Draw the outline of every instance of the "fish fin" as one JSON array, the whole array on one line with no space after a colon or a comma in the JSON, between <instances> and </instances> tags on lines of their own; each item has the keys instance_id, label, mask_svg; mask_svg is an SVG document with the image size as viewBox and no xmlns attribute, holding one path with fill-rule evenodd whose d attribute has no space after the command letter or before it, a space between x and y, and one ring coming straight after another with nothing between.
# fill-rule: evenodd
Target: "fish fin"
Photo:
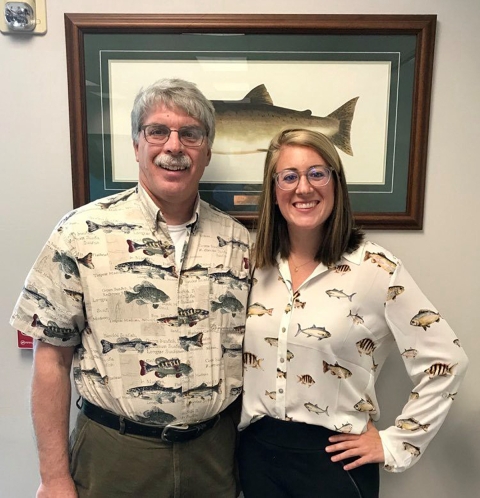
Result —
<instances>
[{"instance_id":1,"label":"fish fin","mask_svg":"<svg viewBox=\"0 0 480 498\"><path fill-rule=\"evenodd\" d=\"M101 342L102 348L102 353L105 354L109 352L113 349L112 347L112 343L111 343L108 341L102 339Z\"/></svg>"},{"instance_id":2,"label":"fish fin","mask_svg":"<svg viewBox=\"0 0 480 498\"><path fill-rule=\"evenodd\" d=\"M353 157L353 152L350 141L351 126L355 111L355 107L359 97L355 97L347 102L327 116L327 118L332 118L339 121L339 131L331 137L332 142L341 150L347 154Z\"/></svg>"},{"instance_id":3,"label":"fish fin","mask_svg":"<svg viewBox=\"0 0 480 498\"><path fill-rule=\"evenodd\" d=\"M146 362L144 360L140 360L140 368L141 366L140 375L142 376L146 374L147 374L146 366Z\"/></svg>"},{"instance_id":4,"label":"fish fin","mask_svg":"<svg viewBox=\"0 0 480 498\"><path fill-rule=\"evenodd\" d=\"M256 104L273 105L273 101L269 93L264 84L260 84L254 88L246 94L242 101L243 102L251 104Z\"/></svg>"}]
</instances>

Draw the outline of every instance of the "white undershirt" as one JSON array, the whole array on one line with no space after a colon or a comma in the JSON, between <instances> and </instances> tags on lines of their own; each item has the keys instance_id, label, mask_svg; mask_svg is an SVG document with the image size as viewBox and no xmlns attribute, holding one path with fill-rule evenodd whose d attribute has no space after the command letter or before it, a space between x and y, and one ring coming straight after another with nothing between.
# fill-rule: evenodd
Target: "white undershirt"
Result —
<instances>
[{"instance_id":1,"label":"white undershirt","mask_svg":"<svg viewBox=\"0 0 480 498\"><path fill-rule=\"evenodd\" d=\"M187 223L180 225L168 225L168 229L173 242L175 246L175 261L177 269L181 268L181 260L183 249L187 234Z\"/></svg>"}]
</instances>

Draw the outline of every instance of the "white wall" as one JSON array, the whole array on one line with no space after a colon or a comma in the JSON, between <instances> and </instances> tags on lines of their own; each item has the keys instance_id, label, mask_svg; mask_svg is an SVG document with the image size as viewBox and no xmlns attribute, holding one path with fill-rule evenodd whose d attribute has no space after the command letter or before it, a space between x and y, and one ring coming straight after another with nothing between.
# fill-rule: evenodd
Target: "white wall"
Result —
<instances>
[{"instance_id":1,"label":"white wall","mask_svg":"<svg viewBox=\"0 0 480 498\"><path fill-rule=\"evenodd\" d=\"M287 13L438 14L438 21L429 146L424 230L411 232L371 232L369 236L401 257L424 291L454 328L471 360L471 365L462 389L442 430L418 464L404 474L392 475L382 472L382 498L419 497L425 498L478 496L480 485L480 432L477 427L480 418L479 391L475 381L480 375L478 329L479 269L480 239L478 232L480 169L478 165L478 118L480 111L478 84L480 73L480 3L476 0L355 0L299 0L295 2L282 0L243 0L163 2L156 0L106 0L100 3L96 0L47 0L48 31L45 37L0 36L0 102L2 141L0 164L5 188L1 197L1 253L3 284L0 289L0 320L4 334L4 346L0 351L0 497L23 498L33 496L38 483L37 463L28 406L31 353L17 350L15 334L8 324L8 318L30 267L54 225L72 206L65 42L63 14L75 12L184 13ZM379 382L383 427L391 423L410 389L402 364L396 355L386 366Z\"/></svg>"}]
</instances>

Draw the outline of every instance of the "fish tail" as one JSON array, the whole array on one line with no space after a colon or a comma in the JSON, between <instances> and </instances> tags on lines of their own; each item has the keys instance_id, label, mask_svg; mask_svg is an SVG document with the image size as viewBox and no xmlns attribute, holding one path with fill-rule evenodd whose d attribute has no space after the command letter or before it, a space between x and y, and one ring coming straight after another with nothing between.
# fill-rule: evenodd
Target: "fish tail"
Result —
<instances>
[{"instance_id":1,"label":"fish tail","mask_svg":"<svg viewBox=\"0 0 480 498\"><path fill-rule=\"evenodd\" d=\"M328 410L328 406L326 406L324 413L326 413L327 416L329 416Z\"/></svg>"},{"instance_id":2,"label":"fish tail","mask_svg":"<svg viewBox=\"0 0 480 498\"><path fill-rule=\"evenodd\" d=\"M33 320L31 325L32 327L36 327L38 322L38 315L36 314L33 315Z\"/></svg>"},{"instance_id":3,"label":"fish tail","mask_svg":"<svg viewBox=\"0 0 480 498\"><path fill-rule=\"evenodd\" d=\"M88 228L88 232L93 232L99 229L99 225L89 220L86 221Z\"/></svg>"},{"instance_id":4,"label":"fish tail","mask_svg":"<svg viewBox=\"0 0 480 498\"><path fill-rule=\"evenodd\" d=\"M222 343L221 347L222 351L222 357L223 357L226 351L226 349L224 345Z\"/></svg>"},{"instance_id":5,"label":"fish tail","mask_svg":"<svg viewBox=\"0 0 480 498\"><path fill-rule=\"evenodd\" d=\"M147 370L146 366L147 366L146 362L144 360L140 360L140 365L141 369L140 374L142 376L147 374Z\"/></svg>"},{"instance_id":6,"label":"fish tail","mask_svg":"<svg viewBox=\"0 0 480 498\"><path fill-rule=\"evenodd\" d=\"M355 107L359 97L355 97L347 102L326 117L338 120L339 123L338 128L338 132L331 137L332 142L341 150L347 154L353 157L353 152L350 141L351 126L355 111Z\"/></svg>"},{"instance_id":7,"label":"fish tail","mask_svg":"<svg viewBox=\"0 0 480 498\"><path fill-rule=\"evenodd\" d=\"M325 373L329 370L329 366L327 362L324 359L323 364L323 372Z\"/></svg>"},{"instance_id":8,"label":"fish tail","mask_svg":"<svg viewBox=\"0 0 480 498\"><path fill-rule=\"evenodd\" d=\"M298 329L296 335L295 333L295 337L299 335L301 332L301 327L299 323L298 325Z\"/></svg>"},{"instance_id":9,"label":"fish tail","mask_svg":"<svg viewBox=\"0 0 480 498\"><path fill-rule=\"evenodd\" d=\"M131 302L136 298L136 294L133 293L128 291L124 291L126 302L126 303L130 303Z\"/></svg>"},{"instance_id":10,"label":"fish tail","mask_svg":"<svg viewBox=\"0 0 480 498\"><path fill-rule=\"evenodd\" d=\"M218 241L219 245L219 247L221 247L225 246L227 242L222 238L219 236L217 236Z\"/></svg>"},{"instance_id":11,"label":"fish tail","mask_svg":"<svg viewBox=\"0 0 480 498\"><path fill-rule=\"evenodd\" d=\"M222 305L214 301L211 301L212 311L214 312L220 308L221 306Z\"/></svg>"},{"instance_id":12,"label":"fish tail","mask_svg":"<svg viewBox=\"0 0 480 498\"><path fill-rule=\"evenodd\" d=\"M355 294L356 296L356 293L352 293L352 294L348 296L349 301L352 302L352 299Z\"/></svg>"},{"instance_id":13,"label":"fish tail","mask_svg":"<svg viewBox=\"0 0 480 498\"><path fill-rule=\"evenodd\" d=\"M101 341L102 349L102 353L105 354L109 352L113 349L113 346L111 342L107 341L102 339Z\"/></svg>"},{"instance_id":14,"label":"fish tail","mask_svg":"<svg viewBox=\"0 0 480 498\"><path fill-rule=\"evenodd\" d=\"M131 253L135 251L136 250L135 243L131 240L128 239L127 241L128 247L128 252Z\"/></svg>"}]
</instances>

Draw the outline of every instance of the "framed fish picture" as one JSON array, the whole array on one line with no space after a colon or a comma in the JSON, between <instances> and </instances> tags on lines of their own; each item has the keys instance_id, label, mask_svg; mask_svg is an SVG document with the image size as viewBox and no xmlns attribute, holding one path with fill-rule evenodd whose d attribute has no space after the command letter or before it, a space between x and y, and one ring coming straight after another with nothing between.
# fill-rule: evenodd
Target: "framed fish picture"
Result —
<instances>
[{"instance_id":1,"label":"framed fish picture","mask_svg":"<svg viewBox=\"0 0 480 498\"><path fill-rule=\"evenodd\" d=\"M345 168L350 196L358 225L368 229L422 229L436 15L216 15L65 14L74 207L134 186L137 182L138 168L133 151L130 127L130 110L138 90L163 77L176 77L195 82L215 107L217 128L212 157L200 184L200 194L204 200L233 215L250 227L255 227L266 152L270 140L280 129L302 127L320 131L330 138L338 150Z\"/></svg>"}]
</instances>

